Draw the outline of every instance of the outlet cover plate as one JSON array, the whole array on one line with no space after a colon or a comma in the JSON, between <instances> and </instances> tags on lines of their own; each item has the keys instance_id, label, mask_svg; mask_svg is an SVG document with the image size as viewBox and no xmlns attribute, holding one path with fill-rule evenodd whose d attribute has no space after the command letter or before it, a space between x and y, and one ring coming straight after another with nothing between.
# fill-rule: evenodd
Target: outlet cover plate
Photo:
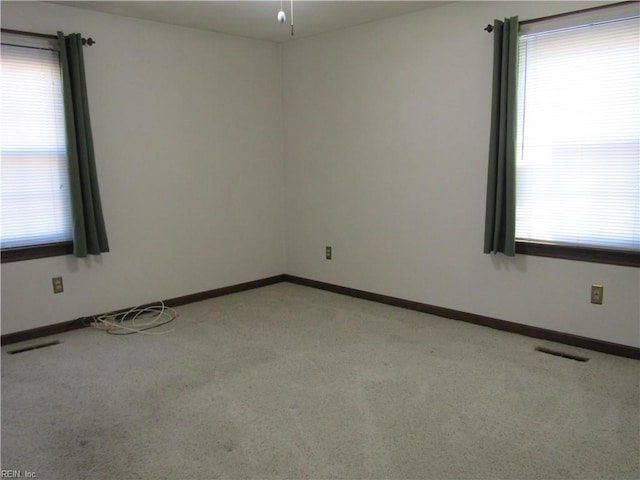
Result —
<instances>
[{"instance_id":1,"label":"outlet cover plate","mask_svg":"<svg viewBox=\"0 0 640 480\"><path fill-rule=\"evenodd\" d=\"M591 286L591 303L601 305L603 302L603 285L599 285L595 284Z\"/></svg>"},{"instance_id":2,"label":"outlet cover plate","mask_svg":"<svg viewBox=\"0 0 640 480\"><path fill-rule=\"evenodd\" d=\"M53 277L52 280L53 290L54 294L61 293L64 291L63 282L62 277Z\"/></svg>"}]
</instances>

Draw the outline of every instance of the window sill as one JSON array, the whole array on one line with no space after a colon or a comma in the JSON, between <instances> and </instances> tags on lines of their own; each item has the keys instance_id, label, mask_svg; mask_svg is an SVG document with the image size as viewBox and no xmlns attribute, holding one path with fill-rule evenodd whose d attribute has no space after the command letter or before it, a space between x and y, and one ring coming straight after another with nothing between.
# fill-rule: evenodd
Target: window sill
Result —
<instances>
[{"instance_id":1,"label":"window sill","mask_svg":"<svg viewBox=\"0 0 640 480\"><path fill-rule=\"evenodd\" d=\"M68 255L73 253L73 241L59 243L35 246L4 249L1 252L1 263L5 263L44 258L58 256Z\"/></svg>"},{"instance_id":2,"label":"window sill","mask_svg":"<svg viewBox=\"0 0 640 480\"><path fill-rule=\"evenodd\" d=\"M640 253L638 252L611 250L588 247L583 247L516 241L516 253L521 254L547 257L606 264L635 267L640 267Z\"/></svg>"}]
</instances>

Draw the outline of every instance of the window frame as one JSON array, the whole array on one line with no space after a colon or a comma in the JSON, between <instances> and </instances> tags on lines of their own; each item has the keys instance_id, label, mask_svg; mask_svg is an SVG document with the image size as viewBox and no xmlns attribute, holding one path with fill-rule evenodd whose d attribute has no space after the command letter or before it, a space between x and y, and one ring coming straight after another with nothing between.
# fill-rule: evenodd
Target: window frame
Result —
<instances>
[{"instance_id":1,"label":"window frame","mask_svg":"<svg viewBox=\"0 0 640 480\"><path fill-rule=\"evenodd\" d=\"M63 242L52 243L34 246L22 247L18 247L2 249L0 254L1 258L1 263L6 263L52 257L69 255L73 254L73 241L65 241Z\"/></svg>"},{"instance_id":2,"label":"window frame","mask_svg":"<svg viewBox=\"0 0 640 480\"><path fill-rule=\"evenodd\" d=\"M520 254L588 262L634 267L640 267L640 252L632 250L611 249L579 245L571 245L515 238L515 253ZM589 22L590 19L604 16L617 15L622 15L631 8L638 9L636 2L621 2L621 3L599 6L573 12L520 22L520 26L541 22L548 22L548 26L544 30L553 30L559 23L577 25ZM621 13L616 14L616 10ZM609 11L604 13L604 9Z\"/></svg>"},{"instance_id":3,"label":"window frame","mask_svg":"<svg viewBox=\"0 0 640 480\"><path fill-rule=\"evenodd\" d=\"M32 245L12 247L0 248L0 263L7 263L60 256L73 254L73 240L64 240L59 242L47 243ZM2 28L1 33L10 35L12 40L22 37L38 37L50 41L54 40L57 41L57 36L40 34L33 34L16 30ZM24 40L23 44L27 47L31 46L28 41Z\"/></svg>"},{"instance_id":4,"label":"window frame","mask_svg":"<svg viewBox=\"0 0 640 480\"><path fill-rule=\"evenodd\" d=\"M528 241L520 240L516 240L516 244L515 253L520 254L553 258L615 265L633 267L640 267L640 254L632 251L618 250L599 248L580 246L571 246L559 244Z\"/></svg>"}]
</instances>

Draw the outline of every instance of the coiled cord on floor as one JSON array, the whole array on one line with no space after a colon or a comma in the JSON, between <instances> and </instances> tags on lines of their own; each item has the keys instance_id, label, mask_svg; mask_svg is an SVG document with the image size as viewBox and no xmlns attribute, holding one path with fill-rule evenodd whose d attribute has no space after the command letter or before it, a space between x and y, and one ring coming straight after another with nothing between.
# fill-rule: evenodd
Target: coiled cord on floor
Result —
<instances>
[{"instance_id":1,"label":"coiled cord on floor","mask_svg":"<svg viewBox=\"0 0 640 480\"><path fill-rule=\"evenodd\" d=\"M169 333L174 329L150 332L149 330L161 327L173 321L178 315L177 311L170 307L165 306L164 302L160 302L159 305L155 305L144 307L134 307L130 310L118 313L106 314L94 317L93 326L103 330L112 335L126 335L138 333L159 335Z\"/></svg>"}]
</instances>

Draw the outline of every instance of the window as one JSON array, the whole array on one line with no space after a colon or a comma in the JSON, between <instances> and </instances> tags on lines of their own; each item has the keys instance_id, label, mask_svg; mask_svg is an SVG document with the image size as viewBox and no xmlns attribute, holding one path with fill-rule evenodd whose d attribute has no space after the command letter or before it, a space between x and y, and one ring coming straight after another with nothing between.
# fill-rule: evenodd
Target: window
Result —
<instances>
[{"instance_id":1,"label":"window","mask_svg":"<svg viewBox=\"0 0 640 480\"><path fill-rule=\"evenodd\" d=\"M10 260L17 250L22 253L18 259L48 256L56 250L58 254L69 253L72 236L72 226L67 177L64 114L62 94L62 84L57 41L3 34L1 50L1 98L2 120L1 147L1 240L3 261Z\"/></svg>"},{"instance_id":2,"label":"window","mask_svg":"<svg viewBox=\"0 0 640 480\"><path fill-rule=\"evenodd\" d=\"M618 7L521 26L519 49L516 229L516 239L522 252L522 242L550 245L556 250L587 249L637 256L640 252L640 56L638 6L633 4L628 12Z\"/></svg>"}]
</instances>

